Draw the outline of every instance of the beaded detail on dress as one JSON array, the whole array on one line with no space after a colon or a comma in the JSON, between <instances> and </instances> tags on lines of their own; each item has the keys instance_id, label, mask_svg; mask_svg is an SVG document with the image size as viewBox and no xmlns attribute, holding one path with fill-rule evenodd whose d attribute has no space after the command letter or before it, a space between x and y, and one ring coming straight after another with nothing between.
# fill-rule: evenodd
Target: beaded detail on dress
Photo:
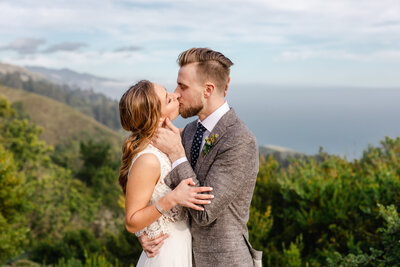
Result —
<instances>
[{"instance_id":1,"label":"beaded detail on dress","mask_svg":"<svg viewBox=\"0 0 400 267\"><path fill-rule=\"evenodd\" d=\"M160 166L161 170L160 177L156 184L151 198L148 204L148 206L153 204L172 190L164 183L164 179L171 170L171 163L168 156L155 147L149 144L146 148L135 156L132 161L131 166L138 157L143 154L150 153L156 155L160 162ZM168 224L178 221L185 220L187 219L186 211L180 206L176 206L168 211L153 223L141 230L135 233L138 237L144 232L151 238L156 237L164 233L168 233ZM129 178L129 172L128 175Z\"/></svg>"}]
</instances>

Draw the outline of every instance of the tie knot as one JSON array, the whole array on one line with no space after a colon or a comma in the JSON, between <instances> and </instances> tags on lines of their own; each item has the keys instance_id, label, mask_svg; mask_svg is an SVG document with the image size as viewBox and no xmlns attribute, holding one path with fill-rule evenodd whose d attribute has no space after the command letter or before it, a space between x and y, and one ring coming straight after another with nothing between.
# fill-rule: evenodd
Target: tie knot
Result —
<instances>
[{"instance_id":1,"label":"tie knot","mask_svg":"<svg viewBox=\"0 0 400 267\"><path fill-rule=\"evenodd\" d=\"M198 122L197 128L197 132L204 133L207 129L200 123L202 122Z\"/></svg>"}]
</instances>

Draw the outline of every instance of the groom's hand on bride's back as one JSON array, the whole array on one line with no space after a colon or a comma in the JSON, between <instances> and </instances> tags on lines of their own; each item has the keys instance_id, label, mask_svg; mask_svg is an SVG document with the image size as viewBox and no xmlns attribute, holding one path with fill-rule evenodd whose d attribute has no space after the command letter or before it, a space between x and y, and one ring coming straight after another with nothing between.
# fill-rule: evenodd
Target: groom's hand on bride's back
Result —
<instances>
[{"instance_id":1,"label":"groom's hand on bride's back","mask_svg":"<svg viewBox=\"0 0 400 267\"><path fill-rule=\"evenodd\" d=\"M169 237L169 235L167 234L162 234L159 236L153 239L149 238L146 233L142 233L138 238L144 252L146 253L147 257L151 258L157 255L159 251L159 250L163 244L165 239Z\"/></svg>"},{"instance_id":2,"label":"groom's hand on bride's back","mask_svg":"<svg viewBox=\"0 0 400 267\"><path fill-rule=\"evenodd\" d=\"M167 154L171 162L173 162L180 158L185 157L185 152L182 144L180 132L181 132L179 128L175 127L170 120L166 117L164 124L162 124L166 126L158 128L158 129L155 135L152 140L152 144L160 150L166 154Z\"/></svg>"}]
</instances>

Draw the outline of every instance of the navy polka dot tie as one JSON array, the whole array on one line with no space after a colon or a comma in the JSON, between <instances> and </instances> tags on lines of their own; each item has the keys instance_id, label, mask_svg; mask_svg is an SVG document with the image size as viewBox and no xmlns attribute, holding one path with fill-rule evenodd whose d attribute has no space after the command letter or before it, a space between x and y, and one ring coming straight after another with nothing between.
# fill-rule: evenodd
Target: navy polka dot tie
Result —
<instances>
[{"instance_id":1,"label":"navy polka dot tie","mask_svg":"<svg viewBox=\"0 0 400 267\"><path fill-rule=\"evenodd\" d=\"M196 133L193 140L191 148L191 155L190 153L191 161L191 165L194 170L198 157L200 152L200 148L202 143L203 137L203 135L206 130L206 129L199 121L197 128Z\"/></svg>"}]
</instances>

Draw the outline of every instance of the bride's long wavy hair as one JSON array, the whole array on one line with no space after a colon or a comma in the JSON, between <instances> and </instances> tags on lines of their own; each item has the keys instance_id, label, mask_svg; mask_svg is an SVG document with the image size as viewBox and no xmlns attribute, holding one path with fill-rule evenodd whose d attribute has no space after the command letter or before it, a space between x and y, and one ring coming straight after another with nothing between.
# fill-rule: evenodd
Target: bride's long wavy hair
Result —
<instances>
[{"instance_id":1,"label":"bride's long wavy hair","mask_svg":"<svg viewBox=\"0 0 400 267\"><path fill-rule=\"evenodd\" d=\"M119 183L125 196L129 169L133 158L149 144L157 129L161 114L161 104L152 83L146 80L142 80L128 89L121 98L119 103L120 119L121 124L124 129L130 132L130 134L124 141L122 147L122 164L119 171Z\"/></svg>"}]
</instances>

